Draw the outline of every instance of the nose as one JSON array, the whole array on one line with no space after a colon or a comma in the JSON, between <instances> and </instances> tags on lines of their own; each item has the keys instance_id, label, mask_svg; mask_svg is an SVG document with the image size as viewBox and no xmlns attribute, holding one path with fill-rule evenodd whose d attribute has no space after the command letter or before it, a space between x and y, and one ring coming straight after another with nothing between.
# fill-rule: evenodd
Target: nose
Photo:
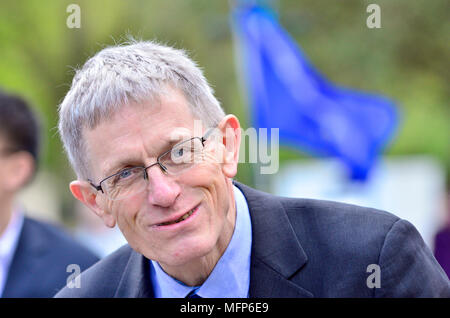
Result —
<instances>
[{"instance_id":1,"label":"nose","mask_svg":"<svg viewBox=\"0 0 450 318\"><path fill-rule=\"evenodd\" d=\"M171 178L157 165L147 170L148 176L148 199L150 204L166 208L171 206L175 203L176 199L180 193L180 186Z\"/></svg>"}]
</instances>

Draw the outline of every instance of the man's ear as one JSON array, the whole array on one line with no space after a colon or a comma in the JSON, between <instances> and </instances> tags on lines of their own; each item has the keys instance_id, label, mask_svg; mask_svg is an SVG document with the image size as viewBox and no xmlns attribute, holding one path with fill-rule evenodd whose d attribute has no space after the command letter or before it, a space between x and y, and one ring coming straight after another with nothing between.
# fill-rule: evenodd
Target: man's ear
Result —
<instances>
[{"instance_id":1,"label":"man's ear","mask_svg":"<svg viewBox=\"0 0 450 318\"><path fill-rule=\"evenodd\" d=\"M69 187L74 197L80 201L94 212L98 216L101 218L106 226L111 228L115 226L116 222L114 217L109 211L105 210L103 206L99 205L97 201L97 192L89 183L85 181L76 180L71 182Z\"/></svg>"},{"instance_id":2,"label":"man's ear","mask_svg":"<svg viewBox=\"0 0 450 318\"><path fill-rule=\"evenodd\" d=\"M227 177L232 178L236 175L239 157L239 151L241 139L241 132L240 125L239 121L236 116L231 114L224 117L222 121L219 123L218 128L222 134L222 142L225 149L223 153L222 163L222 171Z\"/></svg>"}]
</instances>

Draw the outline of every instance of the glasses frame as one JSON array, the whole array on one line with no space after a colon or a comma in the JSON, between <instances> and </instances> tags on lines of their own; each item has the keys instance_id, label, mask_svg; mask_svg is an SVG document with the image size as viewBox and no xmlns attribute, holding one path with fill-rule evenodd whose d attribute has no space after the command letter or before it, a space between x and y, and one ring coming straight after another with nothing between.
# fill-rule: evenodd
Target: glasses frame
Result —
<instances>
[{"instance_id":1,"label":"glasses frame","mask_svg":"<svg viewBox=\"0 0 450 318\"><path fill-rule=\"evenodd\" d=\"M169 153L176 147L184 143L195 139L199 139L204 147L207 139L212 133L214 130L214 128L210 128L202 137L193 137L189 139L180 142L175 145L168 150L158 156L156 162L149 165L147 167L143 166L136 166L128 168L126 169L138 168L143 168L144 172L144 180L148 180L148 174L146 170L158 164L160 168L164 173L168 173L168 169L161 163L161 158ZM105 193L102 187L102 183L108 179L116 176L123 172L125 169L122 170L107 177L106 177L100 181L98 185L94 184L92 180L88 179L87 180L91 186L95 188L97 191L101 191L104 195Z\"/></svg>"}]
</instances>

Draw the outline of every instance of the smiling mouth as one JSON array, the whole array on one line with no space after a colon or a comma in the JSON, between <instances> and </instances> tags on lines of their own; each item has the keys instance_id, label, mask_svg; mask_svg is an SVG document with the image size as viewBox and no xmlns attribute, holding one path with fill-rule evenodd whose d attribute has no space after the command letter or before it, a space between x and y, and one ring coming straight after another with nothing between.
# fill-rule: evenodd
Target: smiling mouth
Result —
<instances>
[{"instance_id":1,"label":"smiling mouth","mask_svg":"<svg viewBox=\"0 0 450 318\"><path fill-rule=\"evenodd\" d=\"M165 226L178 223L187 219L188 218L195 212L196 208L194 208L192 209L183 215L178 219L174 221L166 222L157 225L160 226Z\"/></svg>"}]
</instances>

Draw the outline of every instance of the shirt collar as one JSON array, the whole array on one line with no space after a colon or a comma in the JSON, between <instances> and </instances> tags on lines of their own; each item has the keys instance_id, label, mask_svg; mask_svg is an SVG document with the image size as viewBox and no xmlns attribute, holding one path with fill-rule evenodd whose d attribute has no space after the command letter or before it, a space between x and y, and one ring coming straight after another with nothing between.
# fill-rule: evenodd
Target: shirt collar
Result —
<instances>
[{"instance_id":1,"label":"shirt collar","mask_svg":"<svg viewBox=\"0 0 450 318\"><path fill-rule=\"evenodd\" d=\"M184 298L191 290L196 289L196 294L204 298L244 298L248 297L250 281L250 260L252 236L251 233L251 222L247 203L245 198L241 191L235 186L233 187L236 205L236 217L235 228L230 242L224 253L205 282L201 286L193 287L188 286L166 274L157 262L151 260L151 275L155 297L162 298Z\"/></svg>"},{"instance_id":2,"label":"shirt collar","mask_svg":"<svg viewBox=\"0 0 450 318\"><path fill-rule=\"evenodd\" d=\"M4 232L0 237L0 259L4 260L12 258L13 253L14 255L15 248L19 238L22 226L24 219L24 217L20 210L15 209L12 214L11 218Z\"/></svg>"},{"instance_id":3,"label":"shirt collar","mask_svg":"<svg viewBox=\"0 0 450 318\"><path fill-rule=\"evenodd\" d=\"M7 277L9 270L10 265L15 253L16 247L18 243L20 236L21 230L23 226L24 218L23 214L19 210L15 210L12 214L9 223L7 227L0 237L0 297L3 293L3 290L5 286Z\"/></svg>"}]
</instances>

